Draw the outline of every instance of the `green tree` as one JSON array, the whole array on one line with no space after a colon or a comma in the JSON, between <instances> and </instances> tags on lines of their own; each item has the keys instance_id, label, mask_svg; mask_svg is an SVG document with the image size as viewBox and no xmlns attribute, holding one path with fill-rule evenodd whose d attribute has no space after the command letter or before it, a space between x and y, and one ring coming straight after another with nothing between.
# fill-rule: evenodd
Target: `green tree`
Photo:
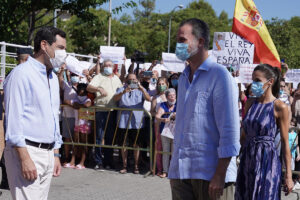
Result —
<instances>
[{"instance_id":1,"label":"green tree","mask_svg":"<svg viewBox=\"0 0 300 200\"><path fill-rule=\"evenodd\" d=\"M297 17L290 20L285 20L273 19L270 21L266 21L267 26L274 43L276 47L281 59L284 59L287 64L288 64L290 68L300 68L300 47L299 43L300 39L300 28L299 17Z\"/></svg>"},{"instance_id":2,"label":"green tree","mask_svg":"<svg viewBox=\"0 0 300 200\"><path fill-rule=\"evenodd\" d=\"M139 2L142 7L143 7L143 11L141 11L138 9L135 10L134 13L136 19L141 20L143 18L145 18L147 22L149 21L150 17L153 12L155 8L155 0L140 0Z\"/></svg>"},{"instance_id":3,"label":"green tree","mask_svg":"<svg viewBox=\"0 0 300 200\"><path fill-rule=\"evenodd\" d=\"M0 40L9 41L18 43L26 41L27 44L31 44L35 30L41 27L53 24L54 17L52 13L55 9L66 10L72 15L75 15L85 21L92 20L95 16L88 10L91 8L95 8L100 6L110 0L79 0L73 1L51 0L52 1L44 0L2 0L0 4L0 27L1 33ZM121 11L123 7L124 8L136 6L136 4L134 1L130 1L118 7L113 10L114 13ZM37 25L37 23L46 17L50 19L43 24ZM26 22L27 26L25 29L24 25L25 26L24 22ZM59 17L60 13L56 16Z\"/></svg>"}]
</instances>

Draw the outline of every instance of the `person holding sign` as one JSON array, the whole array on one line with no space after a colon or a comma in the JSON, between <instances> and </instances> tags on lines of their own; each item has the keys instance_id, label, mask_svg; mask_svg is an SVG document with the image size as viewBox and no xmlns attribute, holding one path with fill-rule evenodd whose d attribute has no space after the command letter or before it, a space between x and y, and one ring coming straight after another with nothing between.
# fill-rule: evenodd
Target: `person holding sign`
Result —
<instances>
[{"instance_id":1,"label":"person holding sign","mask_svg":"<svg viewBox=\"0 0 300 200\"><path fill-rule=\"evenodd\" d=\"M232 200L234 193L234 183L236 179L236 170L235 156L239 155L240 143L240 131L238 101L238 89L234 79L224 66L216 63L208 56L209 40L209 27L204 21L194 18L182 22L179 27L177 34L176 54L178 58L189 63L179 78L176 120L176 126L175 130L173 152L168 175L170 179L173 200L186 199L208 200L209 199L225 199Z\"/></svg>"},{"instance_id":2,"label":"person holding sign","mask_svg":"<svg viewBox=\"0 0 300 200\"><path fill-rule=\"evenodd\" d=\"M235 200L240 200L248 199L257 200L276 200L280 199L281 191L281 164L279 156L276 150L275 139L279 128L281 138L283 158L286 165L285 182L285 189L286 195L292 191L294 185L292 180L291 163L291 154L289 146L289 115L288 106L278 99L280 88L280 72L278 68L265 64L261 64L256 67L252 75L253 82L251 89L256 98L247 101L245 108L245 117L242 123L243 128L241 141L243 146L241 153L237 179L236 184Z\"/></svg>"},{"instance_id":3,"label":"person holding sign","mask_svg":"<svg viewBox=\"0 0 300 200\"><path fill-rule=\"evenodd\" d=\"M103 71L94 77L89 84L86 91L97 94L95 99L93 103L97 106L109 108L113 108L117 106L113 98L118 88L120 88L123 86L119 78L113 72L113 62L110 60L104 60L103 65ZM96 144L102 144L103 137L106 123L107 119L108 123L105 135L105 144L110 145L112 141L113 137L113 132L115 127L116 117L116 112L111 112L108 119L108 111L100 111L96 113ZM112 168L114 167L113 160L113 150L109 148L104 149L104 162L102 161L102 157L101 148L97 147L95 150L95 164L96 162L95 169L98 170L103 170L103 164Z\"/></svg>"}]
</instances>

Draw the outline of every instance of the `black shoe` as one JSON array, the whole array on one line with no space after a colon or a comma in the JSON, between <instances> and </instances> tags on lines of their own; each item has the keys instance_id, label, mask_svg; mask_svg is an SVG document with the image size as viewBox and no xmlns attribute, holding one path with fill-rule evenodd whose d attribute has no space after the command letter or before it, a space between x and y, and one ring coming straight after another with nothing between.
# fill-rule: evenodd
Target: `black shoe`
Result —
<instances>
[{"instance_id":1,"label":"black shoe","mask_svg":"<svg viewBox=\"0 0 300 200\"><path fill-rule=\"evenodd\" d=\"M0 185L0 189L9 190L9 186L8 183L4 182L3 181Z\"/></svg>"},{"instance_id":2,"label":"black shoe","mask_svg":"<svg viewBox=\"0 0 300 200\"><path fill-rule=\"evenodd\" d=\"M99 165L97 164L94 168L94 170L100 171L104 171L104 167L100 164Z\"/></svg>"}]
</instances>

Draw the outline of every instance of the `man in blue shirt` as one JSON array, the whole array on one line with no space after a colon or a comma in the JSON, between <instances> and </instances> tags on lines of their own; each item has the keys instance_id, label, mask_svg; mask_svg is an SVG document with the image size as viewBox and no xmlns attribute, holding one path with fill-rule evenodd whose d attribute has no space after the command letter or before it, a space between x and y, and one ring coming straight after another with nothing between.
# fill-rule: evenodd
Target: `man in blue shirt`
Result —
<instances>
[{"instance_id":1,"label":"man in blue shirt","mask_svg":"<svg viewBox=\"0 0 300 200\"><path fill-rule=\"evenodd\" d=\"M144 111L119 111L119 126L118 137L119 141L118 142L121 147L124 143L128 146L136 148L140 146L142 135L138 135L139 129L143 129L143 125ZM126 83L124 87L119 88L114 96L114 101L119 103L119 107L124 108L139 109L143 110L144 102L146 100L151 102L151 98L146 89L141 86L137 79L136 74L131 73L126 76ZM122 153L123 167L119 172L123 174L127 173L127 150L123 149L122 148L121 153ZM137 174L139 173L138 166L139 152L137 149L134 153L134 158L135 162L134 167L134 173ZM126 131L128 132L126 137Z\"/></svg>"},{"instance_id":2,"label":"man in blue shirt","mask_svg":"<svg viewBox=\"0 0 300 200\"><path fill-rule=\"evenodd\" d=\"M6 79L4 85L5 101L5 107L6 147L4 153L10 190L12 195L13 199L47 199L52 176L59 176L61 169L59 150L62 143L59 126L59 111L60 103L58 77L52 71L54 67L58 67L63 63L66 56L66 34L62 31L53 27L44 27L37 32L34 41L34 57L29 57L26 62L19 65L14 69Z\"/></svg>"},{"instance_id":3,"label":"man in blue shirt","mask_svg":"<svg viewBox=\"0 0 300 200\"><path fill-rule=\"evenodd\" d=\"M236 172L235 156L239 154L240 145L239 141L240 135L238 104L238 89L236 84L230 74L225 67L214 62L208 57L209 39L209 29L206 23L198 19L189 19L181 23L177 35L176 55L180 59L189 63L180 77L178 87L177 114L174 141L174 149L169 170L169 175L171 186L173 199L229 199L233 199L234 191L233 183L236 178Z\"/></svg>"}]
</instances>

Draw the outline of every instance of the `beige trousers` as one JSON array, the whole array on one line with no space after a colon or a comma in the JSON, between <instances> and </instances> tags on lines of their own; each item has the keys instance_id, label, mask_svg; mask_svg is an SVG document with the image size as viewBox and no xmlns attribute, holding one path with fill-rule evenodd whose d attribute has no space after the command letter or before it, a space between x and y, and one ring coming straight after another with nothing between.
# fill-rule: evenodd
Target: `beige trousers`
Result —
<instances>
[{"instance_id":1,"label":"beige trousers","mask_svg":"<svg viewBox=\"0 0 300 200\"><path fill-rule=\"evenodd\" d=\"M172 193L172 200L210 200L208 192L209 185L209 181L197 179L181 179L183 180L177 179L171 179L170 181ZM217 200L234 200L234 197L235 187L233 183L231 184L225 185L225 187L223 191L223 195Z\"/></svg>"},{"instance_id":2,"label":"beige trousers","mask_svg":"<svg viewBox=\"0 0 300 200\"><path fill-rule=\"evenodd\" d=\"M54 168L54 150L47 150L35 147L29 146L27 144L27 150L37 169L37 179L34 181L29 181L24 178L22 174L20 160L18 154L14 148L6 147L4 151L5 161L9 185L12 196L14 200L45 200L47 199Z\"/></svg>"}]
</instances>

